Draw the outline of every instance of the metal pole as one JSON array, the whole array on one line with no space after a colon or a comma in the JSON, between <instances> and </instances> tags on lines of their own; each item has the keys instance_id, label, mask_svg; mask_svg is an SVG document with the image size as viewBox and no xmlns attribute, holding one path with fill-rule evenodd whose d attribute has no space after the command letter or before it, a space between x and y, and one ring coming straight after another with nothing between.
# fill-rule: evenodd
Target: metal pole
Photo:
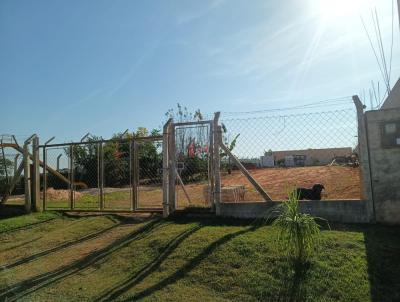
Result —
<instances>
[{"instance_id":1,"label":"metal pole","mask_svg":"<svg viewBox=\"0 0 400 302\"><path fill-rule=\"evenodd\" d=\"M130 198L131 196L130 202L131 202L130 206L130 210L133 211L135 210L135 198L134 193L135 195L134 184L134 180L133 182L134 176L134 166L135 168L133 152L134 145L133 147L134 142L135 141L131 140L129 146L129 161L130 170L129 168L130 186Z\"/></svg>"},{"instance_id":2,"label":"metal pole","mask_svg":"<svg viewBox=\"0 0 400 302\"><path fill-rule=\"evenodd\" d=\"M30 168L29 163L30 165L29 148L29 143L25 143L23 149L23 155L24 171L25 199L25 211L28 213L32 212L31 211L31 199L30 174Z\"/></svg>"},{"instance_id":3,"label":"metal pole","mask_svg":"<svg viewBox=\"0 0 400 302\"><path fill-rule=\"evenodd\" d=\"M46 170L47 164L47 154L46 146L43 146L43 210L46 210L47 206L46 202L47 184L47 168Z\"/></svg>"},{"instance_id":4,"label":"metal pole","mask_svg":"<svg viewBox=\"0 0 400 302\"><path fill-rule=\"evenodd\" d=\"M133 194L134 210L137 210L139 207L138 193L139 179L139 168L140 170L139 163L139 155L138 157L139 147L137 140L133 140Z\"/></svg>"},{"instance_id":5,"label":"metal pole","mask_svg":"<svg viewBox=\"0 0 400 302\"><path fill-rule=\"evenodd\" d=\"M40 171L39 166L40 168L39 161L39 138L36 136L37 137L33 138L32 145L33 168L33 173L32 178L33 186L32 196L33 210L36 211L40 211L42 210L40 204Z\"/></svg>"},{"instance_id":6,"label":"metal pole","mask_svg":"<svg viewBox=\"0 0 400 302\"><path fill-rule=\"evenodd\" d=\"M73 145L70 145L69 150L69 158L70 182L70 207L72 211L75 207L74 200L74 173L73 154Z\"/></svg>"},{"instance_id":7,"label":"metal pole","mask_svg":"<svg viewBox=\"0 0 400 302\"><path fill-rule=\"evenodd\" d=\"M81 142L82 142L91 134L89 132L83 136L80 141Z\"/></svg>"},{"instance_id":8,"label":"metal pole","mask_svg":"<svg viewBox=\"0 0 400 302\"><path fill-rule=\"evenodd\" d=\"M14 176L16 175L18 167L18 159L20 155L21 154L16 154L16 156L14 158Z\"/></svg>"},{"instance_id":9,"label":"metal pole","mask_svg":"<svg viewBox=\"0 0 400 302\"><path fill-rule=\"evenodd\" d=\"M169 213L173 213L177 207L176 202L176 157L175 134L175 126L172 122L171 124L169 134L169 140L168 145L169 165L168 170L169 168L169 194L168 198L169 208Z\"/></svg>"},{"instance_id":10,"label":"metal pole","mask_svg":"<svg viewBox=\"0 0 400 302\"><path fill-rule=\"evenodd\" d=\"M99 177L99 181L98 185L100 190L100 210L103 210L104 208L104 198L103 191L104 179L104 175L103 170L104 170L103 143L100 142L99 145L99 150L98 165Z\"/></svg>"},{"instance_id":11,"label":"metal pole","mask_svg":"<svg viewBox=\"0 0 400 302\"><path fill-rule=\"evenodd\" d=\"M2 149L2 154L4 165L4 169L6 178L6 182L8 186L9 184L8 171L7 162L6 155L5 157L4 147L0 148ZM2 144L2 140L1 139L0 144Z\"/></svg>"},{"instance_id":12,"label":"metal pole","mask_svg":"<svg viewBox=\"0 0 400 302\"><path fill-rule=\"evenodd\" d=\"M60 169L60 159L62 156L62 154L59 154L57 157L57 161L56 170L59 171Z\"/></svg>"}]
</instances>

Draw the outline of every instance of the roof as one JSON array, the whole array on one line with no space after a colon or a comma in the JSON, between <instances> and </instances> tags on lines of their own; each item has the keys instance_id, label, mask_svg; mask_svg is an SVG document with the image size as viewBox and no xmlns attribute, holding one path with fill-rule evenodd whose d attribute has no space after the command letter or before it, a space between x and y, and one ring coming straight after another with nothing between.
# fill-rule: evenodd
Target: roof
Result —
<instances>
[{"instance_id":1,"label":"roof","mask_svg":"<svg viewBox=\"0 0 400 302\"><path fill-rule=\"evenodd\" d=\"M384 102L381 107L381 109L389 109L400 108L400 77L392 89L389 95Z\"/></svg>"},{"instance_id":2,"label":"roof","mask_svg":"<svg viewBox=\"0 0 400 302\"><path fill-rule=\"evenodd\" d=\"M273 151L273 155L277 157L278 158L282 158L286 156L295 155L306 155L310 157L318 158L323 157L328 157L332 158L336 156L348 156L352 154L352 148L350 147L345 147L341 148L335 148L315 149L295 150Z\"/></svg>"}]
</instances>

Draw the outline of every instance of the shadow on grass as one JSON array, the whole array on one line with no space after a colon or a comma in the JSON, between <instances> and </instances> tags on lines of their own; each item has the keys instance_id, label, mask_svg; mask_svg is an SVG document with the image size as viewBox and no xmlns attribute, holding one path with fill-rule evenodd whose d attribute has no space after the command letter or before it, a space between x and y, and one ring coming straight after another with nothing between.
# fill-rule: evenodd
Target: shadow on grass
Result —
<instances>
[{"instance_id":1,"label":"shadow on grass","mask_svg":"<svg viewBox=\"0 0 400 302\"><path fill-rule=\"evenodd\" d=\"M0 203L0 220L24 215L26 214L25 210L24 205L20 205L4 204Z\"/></svg>"},{"instance_id":2,"label":"shadow on grass","mask_svg":"<svg viewBox=\"0 0 400 302\"><path fill-rule=\"evenodd\" d=\"M363 233L366 252L371 300L375 302L396 301L400 301L400 227L396 226L391 226L359 224L338 224L331 225L333 230L359 232Z\"/></svg>"},{"instance_id":3,"label":"shadow on grass","mask_svg":"<svg viewBox=\"0 0 400 302\"><path fill-rule=\"evenodd\" d=\"M42 236L35 238L25 242L12 246L3 250L1 250L2 253L24 246L39 240L44 237ZM2 266L3 268L5 267L3 266Z\"/></svg>"},{"instance_id":4,"label":"shadow on grass","mask_svg":"<svg viewBox=\"0 0 400 302\"><path fill-rule=\"evenodd\" d=\"M358 232L363 233L367 260L368 277L370 285L370 289L371 301L377 302L394 301L400 301L400 227L396 226L371 225L365 224L345 224L337 223L331 225L332 230Z\"/></svg>"},{"instance_id":5,"label":"shadow on grass","mask_svg":"<svg viewBox=\"0 0 400 302\"><path fill-rule=\"evenodd\" d=\"M307 278L307 274L310 268L310 263L299 263L295 261L287 260L288 262L286 276L283 281L283 286L279 292L276 296L265 301L272 302L295 302L306 301L307 293L307 288L305 284Z\"/></svg>"},{"instance_id":6,"label":"shadow on grass","mask_svg":"<svg viewBox=\"0 0 400 302\"><path fill-rule=\"evenodd\" d=\"M159 220L152 220L136 230L114 241L105 247L95 251L81 259L53 271L44 273L27 280L19 282L0 291L0 301L15 301L27 295L53 283L69 276L73 275L95 263L103 259L112 253L126 246L136 240L146 237L151 232L160 227L163 223Z\"/></svg>"},{"instance_id":7,"label":"shadow on grass","mask_svg":"<svg viewBox=\"0 0 400 302\"><path fill-rule=\"evenodd\" d=\"M400 227L389 227L376 225L364 228L364 236L368 265L368 273L370 285L371 299L375 302L396 301L400 301Z\"/></svg>"},{"instance_id":8,"label":"shadow on grass","mask_svg":"<svg viewBox=\"0 0 400 302\"><path fill-rule=\"evenodd\" d=\"M140 300L150 295L159 290L176 282L183 278L191 271L199 265L201 261L208 257L215 250L222 245L228 242L236 237L255 230L259 227L253 226L243 230L241 230L234 233L228 234L215 241L204 249L203 251L174 273L168 277L156 284L122 301L135 301ZM133 286L139 282L134 282Z\"/></svg>"},{"instance_id":9,"label":"shadow on grass","mask_svg":"<svg viewBox=\"0 0 400 302\"><path fill-rule=\"evenodd\" d=\"M86 241L92 240L121 225L120 223L116 223L116 224L99 231L92 233L77 239L68 241L64 243L54 247L34 254L24 258L18 260L12 263L8 264L2 266L3 269L10 269L20 265L22 265L48 255L59 251L63 249L77 245Z\"/></svg>"},{"instance_id":10,"label":"shadow on grass","mask_svg":"<svg viewBox=\"0 0 400 302\"><path fill-rule=\"evenodd\" d=\"M165 260L183 241L201 228L203 226L200 224L183 232L174 238L164 247L159 256L155 258L152 262L148 264L139 271L125 280L121 283L108 291L98 298L96 301L110 301L116 299L131 288L139 283L152 273L156 271Z\"/></svg>"}]
</instances>

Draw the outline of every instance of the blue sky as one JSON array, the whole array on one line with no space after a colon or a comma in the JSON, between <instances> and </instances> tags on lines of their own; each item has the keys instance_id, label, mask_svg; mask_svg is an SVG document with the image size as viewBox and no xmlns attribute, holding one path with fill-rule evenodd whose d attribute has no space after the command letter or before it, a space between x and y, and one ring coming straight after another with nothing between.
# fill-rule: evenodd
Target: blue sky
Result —
<instances>
[{"instance_id":1,"label":"blue sky","mask_svg":"<svg viewBox=\"0 0 400 302\"><path fill-rule=\"evenodd\" d=\"M349 11L345 14L328 13L320 3L328 0L279 0L139 1L116 0L112 1L2 0L0 4L0 97L1 107L0 132L27 135L36 131L44 141L55 134L57 141L76 140L88 132L108 138L115 132L144 126L149 128L158 127L163 121L165 112L179 102L193 110L199 108L206 113L217 111L244 111L293 106L314 101L357 94L370 87L370 80L382 81L376 62L359 17L360 12L372 32L372 22L366 1L355 11ZM391 26L391 0L375 1L379 15L386 53L390 52ZM400 49L399 24L395 7L392 84L400 75Z\"/></svg>"}]
</instances>

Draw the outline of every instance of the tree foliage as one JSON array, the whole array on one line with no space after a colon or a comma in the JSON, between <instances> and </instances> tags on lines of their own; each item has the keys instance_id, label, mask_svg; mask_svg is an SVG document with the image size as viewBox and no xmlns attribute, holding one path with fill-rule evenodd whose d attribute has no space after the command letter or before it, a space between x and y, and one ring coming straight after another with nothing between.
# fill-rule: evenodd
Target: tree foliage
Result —
<instances>
[{"instance_id":1,"label":"tree foliage","mask_svg":"<svg viewBox=\"0 0 400 302\"><path fill-rule=\"evenodd\" d=\"M99 186L101 168L103 168L104 182L104 186L109 187L120 187L129 186L132 182L131 162L133 158L134 147L132 143L132 139L142 137L159 135L160 131L158 129L154 129L149 132L147 128L139 127L135 133L115 133L110 141L102 143L103 155L103 167L100 167L100 144L101 138L96 136L89 137L85 144L73 145L73 156L74 176L75 182L81 185L94 188ZM162 155L160 151L161 144L155 142L138 140L137 143L139 170L139 180L144 182L153 183L161 182ZM69 157L69 148L65 148L65 154ZM59 185L55 179L55 187L62 187L61 182Z\"/></svg>"}]
</instances>

